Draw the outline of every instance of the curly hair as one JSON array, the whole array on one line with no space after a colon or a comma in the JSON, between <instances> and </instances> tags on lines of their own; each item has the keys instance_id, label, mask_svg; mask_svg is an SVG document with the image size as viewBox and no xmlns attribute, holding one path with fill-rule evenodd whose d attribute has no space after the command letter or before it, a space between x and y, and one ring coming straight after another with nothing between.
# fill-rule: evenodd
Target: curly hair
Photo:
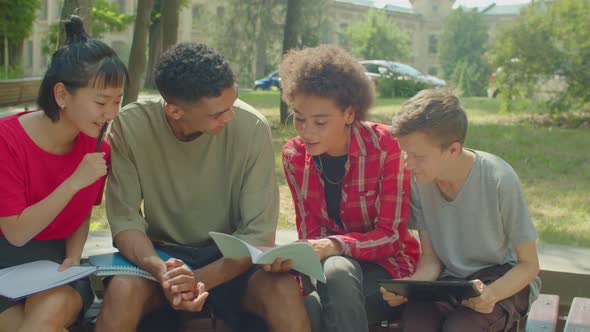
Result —
<instances>
[{"instance_id":1,"label":"curly hair","mask_svg":"<svg viewBox=\"0 0 590 332\"><path fill-rule=\"evenodd\" d=\"M155 83L161 95L169 102L182 102L195 103L203 97L217 97L221 95L222 91L232 86L235 82L234 75L228 62L216 51L204 44L184 42L175 45L163 53L154 70L154 77Z\"/></svg>"},{"instance_id":2,"label":"curly hair","mask_svg":"<svg viewBox=\"0 0 590 332\"><path fill-rule=\"evenodd\" d=\"M355 120L365 120L374 99L373 85L364 73L364 68L344 50L334 45L322 45L315 47L289 51L284 57L279 67L282 90L282 98L287 104L292 105L294 97L299 94L335 99L338 106L344 109L351 106L355 114Z\"/></svg>"}]
</instances>

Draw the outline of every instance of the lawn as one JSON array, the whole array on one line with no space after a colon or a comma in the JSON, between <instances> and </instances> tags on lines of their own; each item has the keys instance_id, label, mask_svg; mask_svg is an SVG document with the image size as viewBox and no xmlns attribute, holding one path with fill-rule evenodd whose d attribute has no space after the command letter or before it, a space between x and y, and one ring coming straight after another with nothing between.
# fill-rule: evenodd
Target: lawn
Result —
<instances>
[{"instance_id":1,"label":"lawn","mask_svg":"<svg viewBox=\"0 0 590 332\"><path fill-rule=\"evenodd\" d=\"M534 126L522 121L526 114L504 114L499 111L499 103L495 100L483 98L464 98L470 122L466 146L475 149L494 153L509 162L520 176L534 222L542 242L590 247L590 154L588 150L590 143L590 136L587 129L566 129ZM275 166L280 188L280 208L279 227L285 229L294 229L294 211L288 187L283 174L280 158L281 147L290 138L296 135L290 122L285 126L280 125L278 105L279 97L278 92L240 92L240 98L254 106L266 116L272 128L275 151ZM372 120L377 122L388 123L404 101L400 99L378 99L371 112ZM94 209L92 229L105 228L105 216L103 206Z\"/></svg>"}]
</instances>

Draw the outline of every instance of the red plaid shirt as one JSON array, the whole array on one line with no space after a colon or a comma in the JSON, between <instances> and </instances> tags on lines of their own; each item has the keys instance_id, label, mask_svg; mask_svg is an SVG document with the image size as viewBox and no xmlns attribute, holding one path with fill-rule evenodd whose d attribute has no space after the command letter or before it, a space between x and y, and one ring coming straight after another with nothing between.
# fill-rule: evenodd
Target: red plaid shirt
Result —
<instances>
[{"instance_id":1,"label":"red plaid shirt","mask_svg":"<svg viewBox=\"0 0 590 332\"><path fill-rule=\"evenodd\" d=\"M419 255L419 243L407 229L407 223L410 211L410 173L404 169L404 163L398 143L389 132L389 126L367 122L357 122L350 129L349 157L345 167L345 173L342 183L342 196L340 207L341 226L328 216L325 197L324 182L310 154L306 152L304 144L299 136L288 141L281 152L285 174L292 194L296 211L296 223L300 239L334 238L343 245L342 255L348 256L358 260L375 262L383 267L396 279L413 274Z\"/></svg>"}]
</instances>

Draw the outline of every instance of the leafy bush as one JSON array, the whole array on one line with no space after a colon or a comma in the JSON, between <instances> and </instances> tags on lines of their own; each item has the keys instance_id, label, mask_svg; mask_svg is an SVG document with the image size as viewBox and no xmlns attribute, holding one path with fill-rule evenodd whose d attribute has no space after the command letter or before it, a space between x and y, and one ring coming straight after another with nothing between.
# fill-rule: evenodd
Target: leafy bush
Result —
<instances>
[{"instance_id":1,"label":"leafy bush","mask_svg":"<svg viewBox=\"0 0 590 332\"><path fill-rule=\"evenodd\" d=\"M388 78L379 78L377 84L377 88L379 96L383 98L408 98L413 96L422 90L428 88L428 85L425 83L413 80L399 80Z\"/></svg>"}]
</instances>

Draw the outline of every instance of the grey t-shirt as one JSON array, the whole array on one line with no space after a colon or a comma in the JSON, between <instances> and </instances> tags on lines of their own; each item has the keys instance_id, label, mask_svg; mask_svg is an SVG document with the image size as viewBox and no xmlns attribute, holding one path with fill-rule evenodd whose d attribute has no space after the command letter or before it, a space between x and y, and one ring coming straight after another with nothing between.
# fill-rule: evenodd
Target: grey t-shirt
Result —
<instances>
[{"instance_id":1,"label":"grey t-shirt","mask_svg":"<svg viewBox=\"0 0 590 332\"><path fill-rule=\"evenodd\" d=\"M497 156L482 151L473 151L477 156L465 183L455 199L450 202L443 197L435 183L421 185L412 181L410 229L425 230L429 233L434 251L445 267L441 276L450 275L456 277L464 278L486 267L508 263L515 265L517 261L512 245L527 242L536 239L536 231L530 217L518 176L509 164Z\"/></svg>"}]
</instances>

